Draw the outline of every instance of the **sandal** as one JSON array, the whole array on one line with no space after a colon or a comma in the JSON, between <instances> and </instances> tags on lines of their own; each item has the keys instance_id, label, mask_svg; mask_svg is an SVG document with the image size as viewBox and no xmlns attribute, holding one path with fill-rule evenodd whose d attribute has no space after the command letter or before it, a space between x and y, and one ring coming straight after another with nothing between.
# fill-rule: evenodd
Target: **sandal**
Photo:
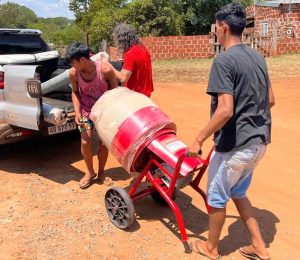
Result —
<instances>
[{"instance_id":1,"label":"sandal","mask_svg":"<svg viewBox=\"0 0 300 260\"><path fill-rule=\"evenodd\" d=\"M92 183L98 179L98 175L96 174L89 179L84 180L82 183L80 182L79 181L79 186L81 189L85 189L89 187L89 185L90 187ZM79 180L81 181L83 179Z\"/></svg>"},{"instance_id":2,"label":"sandal","mask_svg":"<svg viewBox=\"0 0 300 260\"><path fill-rule=\"evenodd\" d=\"M238 250L241 255L249 259L256 260L268 260L272 259L270 257L268 258L262 258L255 253L249 253L243 252L243 249L245 248L242 247Z\"/></svg>"},{"instance_id":3,"label":"sandal","mask_svg":"<svg viewBox=\"0 0 300 260\"><path fill-rule=\"evenodd\" d=\"M220 255L219 255L214 258L212 258L208 256L204 253L203 253L202 249L198 246L198 241L199 243L200 239L198 239L196 240L191 243L190 242L190 247L194 252L199 254L211 260L219 260L223 257Z\"/></svg>"}]
</instances>

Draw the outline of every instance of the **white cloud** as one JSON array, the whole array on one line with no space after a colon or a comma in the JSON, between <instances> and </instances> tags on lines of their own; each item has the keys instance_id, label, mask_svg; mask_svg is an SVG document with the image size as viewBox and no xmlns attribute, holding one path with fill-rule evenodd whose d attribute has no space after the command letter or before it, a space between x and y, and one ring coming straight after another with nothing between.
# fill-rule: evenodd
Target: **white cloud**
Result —
<instances>
[{"instance_id":1,"label":"white cloud","mask_svg":"<svg viewBox=\"0 0 300 260\"><path fill-rule=\"evenodd\" d=\"M0 4L6 3L7 2L11 2L19 4L27 7L34 11L38 17L45 17L43 18L52 17L57 17L61 16L69 18L74 19L73 11L72 13L68 8L69 4L69 0L6 0L2 1L0 0Z\"/></svg>"}]
</instances>

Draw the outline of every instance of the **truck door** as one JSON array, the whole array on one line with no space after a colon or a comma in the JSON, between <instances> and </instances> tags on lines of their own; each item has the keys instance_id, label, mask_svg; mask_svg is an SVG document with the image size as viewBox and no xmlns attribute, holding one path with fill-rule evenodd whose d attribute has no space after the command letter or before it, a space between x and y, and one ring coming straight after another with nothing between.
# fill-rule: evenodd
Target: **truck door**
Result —
<instances>
[{"instance_id":1,"label":"truck door","mask_svg":"<svg viewBox=\"0 0 300 260\"><path fill-rule=\"evenodd\" d=\"M27 81L35 78L38 74L38 66L32 65L4 65L4 110L6 122L9 124L33 130L37 130L40 122L41 108L41 98L34 98L30 97L27 91Z\"/></svg>"}]
</instances>

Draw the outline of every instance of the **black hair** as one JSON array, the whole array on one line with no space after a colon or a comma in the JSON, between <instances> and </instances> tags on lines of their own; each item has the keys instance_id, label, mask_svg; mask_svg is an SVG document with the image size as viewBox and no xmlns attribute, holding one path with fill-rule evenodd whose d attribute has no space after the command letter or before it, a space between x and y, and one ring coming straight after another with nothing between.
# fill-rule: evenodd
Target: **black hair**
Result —
<instances>
[{"instance_id":1,"label":"black hair","mask_svg":"<svg viewBox=\"0 0 300 260\"><path fill-rule=\"evenodd\" d=\"M246 13L244 9L240 4L236 3L230 3L220 8L220 9L215 15L215 19L220 22L225 22L229 27L232 34L238 36L242 35L243 31L246 26Z\"/></svg>"},{"instance_id":2,"label":"black hair","mask_svg":"<svg viewBox=\"0 0 300 260\"><path fill-rule=\"evenodd\" d=\"M118 23L113 30L113 36L116 46L117 44L118 51L122 54L128 50L131 46L137 44L141 44L140 40L138 36L135 32L133 28L129 25L124 23Z\"/></svg>"},{"instance_id":3,"label":"black hair","mask_svg":"<svg viewBox=\"0 0 300 260\"><path fill-rule=\"evenodd\" d=\"M86 44L79 42L75 42L68 46L67 50L66 51L65 57L67 60L69 62L74 59L78 60L82 57L89 59L90 55L90 49Z\"/></svg>"}]
</instances>

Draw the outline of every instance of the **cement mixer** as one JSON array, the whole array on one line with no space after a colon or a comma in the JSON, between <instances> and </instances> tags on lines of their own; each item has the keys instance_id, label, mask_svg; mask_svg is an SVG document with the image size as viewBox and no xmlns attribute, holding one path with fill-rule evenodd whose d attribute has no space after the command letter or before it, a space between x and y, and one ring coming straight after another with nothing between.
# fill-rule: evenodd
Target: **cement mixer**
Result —
<instances>
[{"instance_id":1,"label":"cement mixer","mask_svg":"<svg viewBox=\"0 0 300 260\"><path fill-rule=\"evenodd\" d=\"M92 109L90 118L94 121L96 129L101 140L128 173L137 177L127 193L125 189L118 187L112 187L105 193L105 204L108 215L112 223L120 229L127 229L133 222L135 217L135 212L133 203L149 195L157 202L164 205L169 205L175 214L179 229L181 233L181 238L184 243L186 250L188 250L187 237L182 216L180 210L174 201L176 194L176 190L184 187L190 184L203 198L208 211L209 207L206 202L206 194L199 186L200 181L208 165L211 151L206 159L198 158L191 158L186 156L188 146L176 136L176 125L165 113L146 96L125 88L120 87L106 92L96 103ZM145 189L136 191L144 178L147 184ZM193 181L193 177L196 170L198 173L196 177Z\"/></svg>"}]
</instances>

